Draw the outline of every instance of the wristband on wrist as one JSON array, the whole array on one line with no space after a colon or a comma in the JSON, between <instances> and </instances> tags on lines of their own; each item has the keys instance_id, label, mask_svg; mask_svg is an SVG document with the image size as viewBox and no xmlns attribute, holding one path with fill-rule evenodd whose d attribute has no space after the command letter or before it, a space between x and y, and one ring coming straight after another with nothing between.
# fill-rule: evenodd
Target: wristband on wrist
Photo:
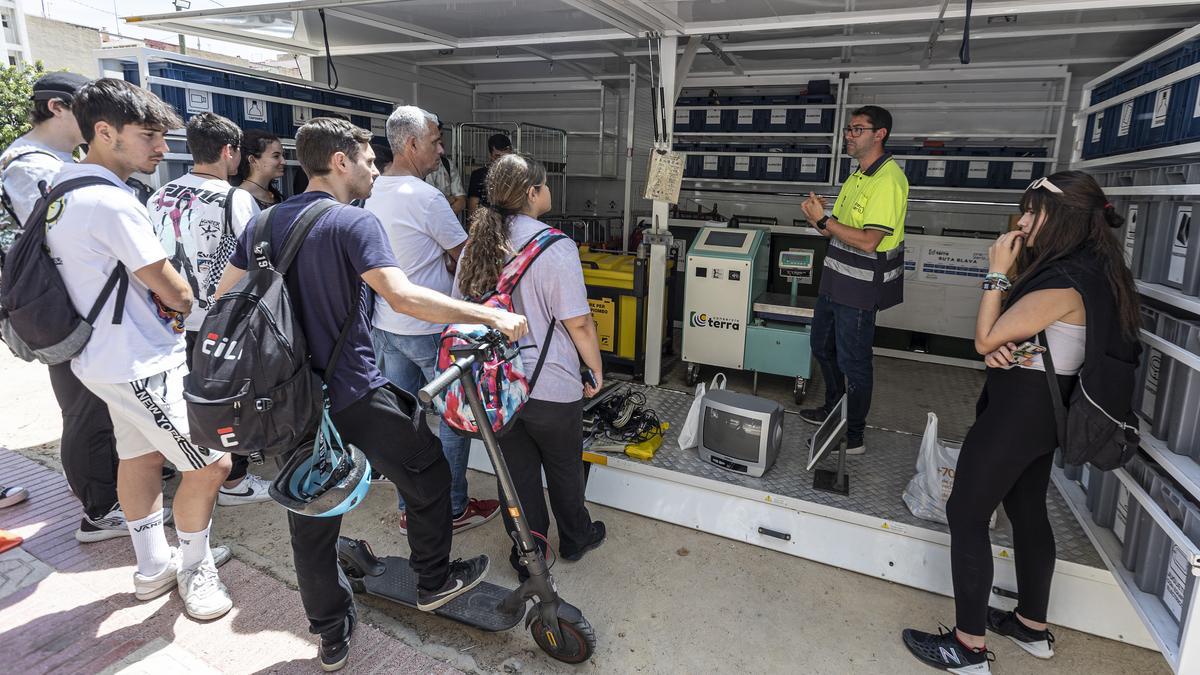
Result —
<instances>
[{"instance_id":1,"label":"wristband on wrist","mask_svg":"<svg viewBox=\"0 0 1200 675\"><path fill-rule=\"evenodd\" d=\"M1004 292L1010 290L1012 285L1007 276L1003 273L993 272L986 275L981 286L984 291L997 290Z\"/></svg>"},{"instance_id":2,"label":"wristband on wrist","mask_svg":"<svg viewBox=\"0 0 1200 675\"><path fill-rule=\"evenodd\" d=\"M830 218L828 215L824 215L815 224L816 229L821 230L825 230L827 226L827 223Z\"/></svg>"}]
</instances>

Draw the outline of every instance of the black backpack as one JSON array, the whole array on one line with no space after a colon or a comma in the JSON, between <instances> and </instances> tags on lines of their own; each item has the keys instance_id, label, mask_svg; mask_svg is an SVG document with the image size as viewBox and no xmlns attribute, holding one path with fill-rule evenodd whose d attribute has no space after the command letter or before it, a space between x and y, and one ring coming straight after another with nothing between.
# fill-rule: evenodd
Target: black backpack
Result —
<instances>
[{"instance_id":1,"label":"black backpack","mask_svg":"<svg viewBox=\"0 0 1200 675\"><path fill-rule=\"evenodd\" d=\"M276 206L259 214L249 269L244 277L214 303L202 324L193 354L193 367L184 380L184 397L187 403L191 440L199 445L259 459L280 455L296 448L315 431L323 401L321 379L311 366L307 341L287 288L285 276L315 222L337 203L323 199L306 208L297 219L273 265L270 245ZM356 300L325 372L331 373L358 307Z\"/></svg>"},{"instance_id":2,"label":"black backpack","mask_svg":"<svg viewBox=\"0 0 1200 675\"><path fill-rule=\"evenodd\" d=\"M60 213L62 197L73 190L94 185L111 185L110 180L95 176L86 176L63 181L46 194L44 182L40 187L44 195L36 204L28 219L25 230L5 257L4 275L0 277L0 335L15 355L27 361L39 361L51 365L67 362L81 352L91 336L93 323L114 289L118 292L111 323L121 324L128 287L128 275L124 265L118 262L86 317L81 317L76 310L57 267L46 246L47 220L54 221ZM55 212L47 218L51 208Z\"/></svg>"},{"instance_id":3,"label":"black backpack","mask_svg":"<svg viewBox=\"0 0 1200 675\"><path fill-rule=\"evenodd\" d=\"M1132 404L1136 382L1136 363L1110 357L1106 358L1103 373L1106 386L1103 391L1088 392L1082 376L1077 378L1069 400L1064 403L1050 353L1046 351L1041 355L1047 376L1056 419L1059 443L1065 464L1078 465L1090 463L1100 470L1111 470L1124 466L1137 454L1140 441L1137 419L1132 409ZM1049 345L1044 331L1038 335L1041 345Z\"/></svg>"}]
</instances>

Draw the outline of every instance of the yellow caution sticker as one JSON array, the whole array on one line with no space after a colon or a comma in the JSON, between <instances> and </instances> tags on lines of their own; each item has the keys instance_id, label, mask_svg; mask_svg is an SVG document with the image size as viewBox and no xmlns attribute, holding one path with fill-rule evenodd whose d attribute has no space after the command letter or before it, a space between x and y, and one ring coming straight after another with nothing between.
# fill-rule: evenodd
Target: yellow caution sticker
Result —
<instances>
[{"instance_id":1,"label":"yellow caution sticker","mask_svg":"<svg viewBox=\"0 0 1200 675\"><path fill-rule=\"evenodd\" d=\"M601 351L613 352L615 348L615 304L613 300L608 298L589 298L588 302L594 322L596 326L597 335Z\"/></svg>"}]
</instances>

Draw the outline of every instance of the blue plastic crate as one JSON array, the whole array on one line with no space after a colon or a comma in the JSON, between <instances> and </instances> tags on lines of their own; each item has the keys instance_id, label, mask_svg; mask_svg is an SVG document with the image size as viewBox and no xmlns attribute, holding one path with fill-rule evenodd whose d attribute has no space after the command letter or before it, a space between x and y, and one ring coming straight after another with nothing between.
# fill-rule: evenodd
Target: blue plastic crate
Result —
<instances>
[{"instance_id":1,"label":"blue plastic crate","mask_svg":"<svg viewBox=\"0 0 1200 675\"><path fill-rule=\"evenodd\" d=\"M280 83L270 80L234 73L228 74L228 88L239 91L252 95L256 94L272 96L279 96L280 90Z\"/></svg>"},{"instance_id":2,"label":"blue plastic crate","mask_svg":"<svg viewBox=\"0 0 1200 675\"><path fill-rule=\"evenodd\" d=\"M952 173L951 184L956 187L985 188L993 188L995 179L994 167L1002 162L994 162L989 158L1003 156L1004 148L998 147L963 147L953 150L954 155L977 158L956 160L952 162Z\"/></svg>"},{"instance_id":3,"label":"blue plastic crate","mask_svg":"<svg viewBox=\"0 0 1200 675\"><path fill-rule=\"evenodd\" d=\"M793 166L790 157L786 157L781 153L790 152L790 147L775 145L765 145L760 147L760 152L772 153L771 155L755 157L752 164L756 179L767 181L787 181L792 180Z\"/></svg>"},{"instance_id":4,"label":"blue plastic crate","mask_svg":"<svg viewBox=\"0 0 1200 675\"><path fill-rule=\"evenodd\" d=\"M1193 55L1190 43L1185 43L1162 55L1147 62L1147 81L1151 81L1171 74L1192 64Z\"/></svg>"},{"instance_id":5,"label":"blue plastic crate","mask_svg":"<svg viewBox=\"0 0 1200 675\"><path fill-rule=\"evenodd\" d=\"M725 156L721 158L727 162L726 178L748 180L756 178L754 164L757 157L753 157L748 153L762 152L763 148L757 145L737 144L726 145L724 151L739 153L735 156Z\"/></svg>"},{"instance_id":6,"label":"blue plastic crate","mask_svg":"<svg viewBox=\"0 0 1200 675\"><path fill-rule=\"evenodd\" d=\"M198 84L224 88L228 88L228 73L186 64L167 62L153 62L148 64L148 71L151 76L177 80L190 84Z\"/></svg>"},{"instance_id":7,"label":"blue plastic crate","mask_svg":"<svg viewBox=\"0 0 1200 675\"><path fill-rule=\"evenodd\" d=\"M181 118L185 120L189 117L186 113L186 91L181 87L166 86L157 84L151 84L150 88L152 93L174 108Z\"/></svg>"},{"instance_id":8,"label":"blue plastic crate","mask_svg":"<svg viewBox=\"0 0 1200 675\"><path fill-rule=\"evenodd\" d=\"M729 159L715 153L725 150L723 145L697 145L693 151L699 158L700 165L699 172L699 178L725 178L730 165Z\"/></svg>"},{"instance_id":9,"label":"blue plastic crate","mask_svg":"<svg viewBox=\"0 0 1200 675\"><path fill-rule=\"evenodd\" d=\"M138 67L136 63L122 63L123 78L136 86L141 86L140 75L138 71Z\"/></svg>"},{"instance_id":10,"label":"blue plastic crate","mask_svg":"<svg viewBox=\"0 0 1200 675\"><path fill-rule=\"evenodd\" d=\"M1157 148L1177 142L1184 126L1179 120L1183 117L1191 114L1192 110L1187 107L1189 81L1181 81L1147 94L1150 100L1147 109L1148 119L1138 118L1136 145L1141 149Z\"/></svg>"},{"instance_id":11,"label":"blue plastic crate","mask_svg":"<svg viewBox=\"0 0 1200 675\"><path fill-rule=\"evenodd\" d=\"M322 90L307 87L303 87L287 83L280 83L280 97L308 103L319 103L323 101Z\"/></svg>"},{"instance_id":12,"label":"blue plastic crate","mask_svg":"<svg viewBox=\"0 0 1200 675\"><path fill-rule=\"evenodd\" d=\"M1095 105L1116 95L1117 93L1117 80L1112 78L1093 87L1089 105Z\"/></svg>"},{"instance_id":13,"label":"blue plastic crate","mask_svg":"<svg viewBox=\"0 0 1200 675\"><path fill-rule=\"evenodd\" d=\"M948 187L953 185L954 177L952 161L941 158L949 153L945 147L916 147L911 151L911 155L920 155L920 159L910 160L908 167L911 167L910 184ZM917 182L913 183L913 177L917 178Z\"/></svg>"},{"instance_id":14,"label":"blue plastic crate","mask_svg":"<svg viewBox=\"0 0 1200 675\"><path fill-rule=\"evenodd\" d=\"M370 99L361 99L363 106L362 110L373 114L390 115L394 108L393 104L385 101L378 101Z\"/></svg>"},{"instance_id":15,"label":"blue plastic crate","mask_svg":"<svg viewBox=\"0 0 1200 675\"><path fill-rule=\"evenodd\" d=\"M791 169L791 181L811 183L828 181L830 164L831 160L828 156L820 156L829 154L828 146L799 145L791 147L790 151L813 155L809 157L801 156L788 157L786 163Z\"/></svg>"},{"instance_id":16,"label":"blue plastic crate","mask_svg":"<svg viewBox=\"0 0 1200 675\"><path fill-rule=\"evenodd\" d=\"M1106 109L1091 113L1088 117L1084 132L1081 155L1085 159L1098 158L1107 154L1108 143L1113 132L1111 123L1114 115L1114 109Z\"/></svg>"},{"instance_id":17,"label":"blue plastic crate","mask_svg":"<svg viewBox=\"0 0 1200 675\"><path fill-rule=\"evenodd\" d=\"M1114 96L1134 89L1153 80L1153 69L1151 63L1144 63L1115 77L1116 80Z\"/></svg>"},{"instance_id":18,"label":"blue plastic crate","mask_svg":"<svg viewBox=\"0 0 1200 675\"><path fill-rule=\"evenodd\" d=\"M1002 161L992 162L993 187L999 189L1024 190L1032 181L1045 176L1049 163L1037 161ZM1003 152L1004 157L1028 158L1032 159L1045 158L1049 155L1046 148L1006 148Z\"/></svg>"},{"instance_id":19,"label":"blue plastic crate","mask_svg":"<svg viewBox=\"0 0 1200 675\"><path fill-rule=\"evenodd\" d=\"M361 103L362 99L354 96L335 91L323 91L323 100L324 104L333 107L343 108L351 110L361 110L363 107Z\"/></svg>"},{"instance_id":20,"label":"blue plastic crate","mask_svg":"<svg viewBox=\"0 0 1200 675\"><path fill-rule=\"evenodd\" d=\"M1149 94L1137 99L1131 99L1106 109L1115 118L1109 123L1112 132L1106 145L1106 154L1115 154L1129 152L1136 148L1136 124L1139 105L1143 108L1151 102Z\"/></svg>"},{"instance_id":21,"label":"blue plastic crate","mask_svg":"<svg viewBox=\"0 0 1200 675\"><path fill-rule=\"evenodd\" d=\"M781 107L756 110L754 114L754 131L761 132L791 132L796 130L791 126L794 121L794 117L788 109ZM772 95L759 97L760 101L759 105L772 106L789 106L797 104L797 97L793 95Z\"/></svg>"},{"instance_id":22,"label":"blue plastic crate","mask_svg":"<svg viewBox=\"0 0 1200 675\"><path fill-rule=\"evenodd\" d=\"M1183 104L1183 114L1176 119L1177 129L1175 135L1176 141L1180 143L1188 143L1200 141L1200 74L1191 78L1183 83L1187 94L1182 96ZM1195 51L1200 56L1200 47Z\"/></svg>"},{"instance_id":23,"label":"blue plastic crate","mask_svg":"<svg viewBox=\"0 0 1200 675\"><path fill-rule=\"evenodd\" d=\"M675 114L674 127L674 131L679 132L703 131L703 111L687 110L680 110L676 109ZM704 99L697 97L680 97L676 102L676 106L685 107L703 105Z\"/></svg>"},{"instance_id":24,"label":"blue plastic crate","mask_svg":"<svg viewBox=\"0 0 1200 675\"><path fill-rule=\"evenodd\" d=\"M739 132L756 132L755 119L756 111L753 107L761 104L762 96L735 96L727 100L725 104L733 108L722 113L728 118L723 118L723 124L728 131Z\"/></svg>"},{"instance_id":25,"label":"blue plastic crate","mask_svg":"<svg viewBox=\"0 0 1200 675\"><path fill-rule=\"evenodd\" d=\"M684 177L695 178L700 177L703 162L701 156L695 152L697 145L686 143L674 143L674 151L685 154L684 169Z\"/></svg>"}]
</instances>

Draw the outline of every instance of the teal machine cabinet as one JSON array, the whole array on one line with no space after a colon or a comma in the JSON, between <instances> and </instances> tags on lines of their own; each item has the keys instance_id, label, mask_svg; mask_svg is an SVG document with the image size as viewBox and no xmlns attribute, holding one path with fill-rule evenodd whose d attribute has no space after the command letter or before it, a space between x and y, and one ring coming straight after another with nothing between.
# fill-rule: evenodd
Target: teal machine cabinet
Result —
<instances>
[{"instance_id":1,"label":"teal machine cabinet","mask_svg":"<svg viewBox=\"0 0 1200 675\"><path fill-rule=\"evenodd\" d=\"M810 331L815 299L797 297L797 284L812 276L813 251L805 249L778 252L779 271L792 280L791 294L766 293L770 256L770 233L762 230L709 227L703 229L693 242L687 256L682 359L688 364L686 378L690 387L699 380L702 365L747 370L754 372L754 388L756 392L758 372L794 377L794 399L798 403L803 400L811 373Z\"/></svg>"}]
</instances>

